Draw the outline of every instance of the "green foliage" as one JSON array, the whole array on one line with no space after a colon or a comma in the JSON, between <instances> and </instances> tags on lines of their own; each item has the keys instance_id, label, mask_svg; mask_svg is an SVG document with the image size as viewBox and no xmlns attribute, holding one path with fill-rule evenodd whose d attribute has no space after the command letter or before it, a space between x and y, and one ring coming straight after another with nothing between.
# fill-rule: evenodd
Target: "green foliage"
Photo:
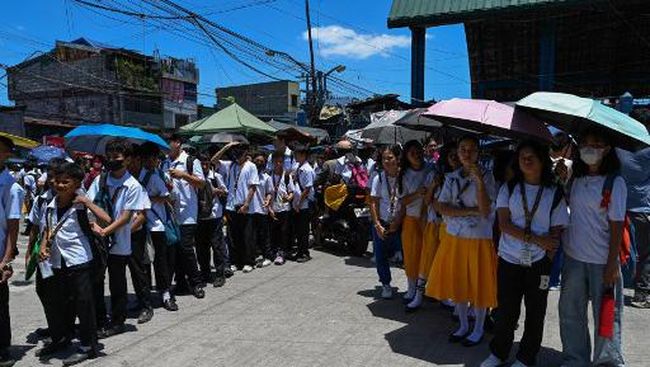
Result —
<instances>
[{"instance_id":1,"label":"green foliage","mask_svg":"<svg viewBox=\"0 0 650 367\"><path fill-rule=\"evenodd\" d=\"M158 81L155 74L150 68L146 68L143 63L124 58L117 58L116 63L117 74L120 81L127 85L129 87L150 92L159 92L160 88Z\"/></svg>"}]
</instances>

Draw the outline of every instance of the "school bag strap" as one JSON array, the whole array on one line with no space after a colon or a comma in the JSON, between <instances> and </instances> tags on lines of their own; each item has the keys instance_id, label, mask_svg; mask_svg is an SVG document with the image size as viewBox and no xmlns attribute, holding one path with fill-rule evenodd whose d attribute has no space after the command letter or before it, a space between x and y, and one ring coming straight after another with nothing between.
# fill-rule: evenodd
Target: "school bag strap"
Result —
<instances>
[{"instance_id":1,"label":"school bag strap","mask_svg":"<svg viewBox=\"0 0 650 367\"><path fill-rule=\"evenodd\" d=\"M619 256L621 265L626 265L631 257L633 244L633 238L631 226L631 222L628 215L626 214L624 219L620 252ZM607 211L611 203L611 198L615 179L620 176L619 172L615 172L606 176L602 189L601 208L603 208Z\"/></svg>"},{"instance_id":2,"label":"school bag strap","mask_svg":"<svg viewBox=\"0 0 650 367\"><path fill-rule=\"evenodd\" d=\"M551 207L550 212L551 216L553 212L565 197L564 188L560 185L555 185L555 190ZM506 183L508 188L509 196L511 196L518 182L511 180Z\"/></svg>"}]
</instances>

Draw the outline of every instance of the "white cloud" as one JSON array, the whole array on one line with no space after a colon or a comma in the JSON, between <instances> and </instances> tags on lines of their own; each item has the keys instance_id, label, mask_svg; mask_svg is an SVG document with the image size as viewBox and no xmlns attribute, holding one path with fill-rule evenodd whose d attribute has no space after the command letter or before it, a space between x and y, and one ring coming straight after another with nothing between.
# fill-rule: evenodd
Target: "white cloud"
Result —
<instances>
[{"instance_id":1,"label":"white cloud","mask_svg":"<svg viewBox=\"0 0 650 367\"><path fill-rule=\"evenodd\" d=\"M399 36L384 34L359 34L355 30L335 25L312 28L312 37L319 42L321 54L326 57L333 56L343 56L358 59L365 59L375 55L387 56L394 48L405 48L410 46L411 40L409 36ZM303 34L303 39L308 39L306 30Z\"/></svg>"}]
</instances>

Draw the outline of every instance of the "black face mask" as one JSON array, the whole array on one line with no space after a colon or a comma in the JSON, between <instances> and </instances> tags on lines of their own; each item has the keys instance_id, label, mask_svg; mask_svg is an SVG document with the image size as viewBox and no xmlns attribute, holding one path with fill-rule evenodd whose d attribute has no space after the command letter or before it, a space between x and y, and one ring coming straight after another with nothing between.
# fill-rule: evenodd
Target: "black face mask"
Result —
<instances>
[{"instance_id":1,"label":"black face mask","mask_svg":"<svg viewBox=\"0 0 650 367\"><path fill-rule=\"evenodd\" d=\"M266 165L262 164L256 164L256 167L258 171L258 173L263 173L265 171L266 167Z\"/></svg>"},{"instance_id":2,"label":"black face mask","mask_svg":"<svg viewBox=\"0 0 650 367\"><path fill-rule=\"evenodd\" d=\"M124 160L111 160L106 163L106 167L108 171L115 172L121 170L123 167L124 169Z\"/></svg>"}]
</instances>

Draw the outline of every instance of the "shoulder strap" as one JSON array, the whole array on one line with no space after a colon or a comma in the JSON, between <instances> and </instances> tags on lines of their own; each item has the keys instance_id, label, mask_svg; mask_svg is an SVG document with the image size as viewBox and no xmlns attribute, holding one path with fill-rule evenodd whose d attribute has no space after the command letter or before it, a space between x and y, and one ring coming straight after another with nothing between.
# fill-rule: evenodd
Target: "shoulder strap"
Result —
<instances>
[{"instance_id":1,"label":"shoulder strap","mask_svg":"<svg viewBox=\"0 0 650 367\"><path fill-rule=\"evenodd\" d=\"M143 176L143 180L140 182L145 191L146 191L147 186L153 174L153 172L149 170L148 170L144 177Z\"/></svg>"},{"instance_id":2,"label":"shoulder strap","mask_svg":"<svg viewBox=\"0 0 650 367\"><path fill-rule=\"evenodd\" d=\"M186 169L188 174L193 175L194 169L193 171L194 157L191 156L189 154L186 160Z\"/></svg>"},{"instance_id":3,"label":"shoulder strap","mask_svg":"<svg viewBox=\"0 0 650 367\"><path fill-rule=\"evenodd\" d=\"M565 197L564 189L561 185L557 185L554 194L551 209L551 216L553 212L556 209L559 204Z\"/></svg>"},{"instance_id":4,"label":"shoulder strap","mask_svg":"<svg viewBox=\"0 0 650 367\"><path fill-rule=\"evenodd\" d=\"M509 195L511 196L515 187L517 183L514 179L513 181L512 179L506 183L508 188Z\"/></svg>"},{"instance_id":5,"label":"shoulder strap","mask_svg":"<svg viewBox=\"0 0 650 367\"><path fill-rule=\"evenodd\" d=\"M85 235L89 238L90 238L94 235L91 229L88 216L86 210L86 209L76 209L77 219L82 230Z\"/></svg>"},{"instance_id":6,"label":"shoulder strap","mask_svg":"<svg viewBox=\"0 0 650 367\"><path fill-rule=\"evenodd\" d=\"M608 209L611 201L611 195L616 177L618 177L618 173L613 173L606 176L603 186L602 190L602 194L601 207Z\"/></svg>"}]
</instances>

